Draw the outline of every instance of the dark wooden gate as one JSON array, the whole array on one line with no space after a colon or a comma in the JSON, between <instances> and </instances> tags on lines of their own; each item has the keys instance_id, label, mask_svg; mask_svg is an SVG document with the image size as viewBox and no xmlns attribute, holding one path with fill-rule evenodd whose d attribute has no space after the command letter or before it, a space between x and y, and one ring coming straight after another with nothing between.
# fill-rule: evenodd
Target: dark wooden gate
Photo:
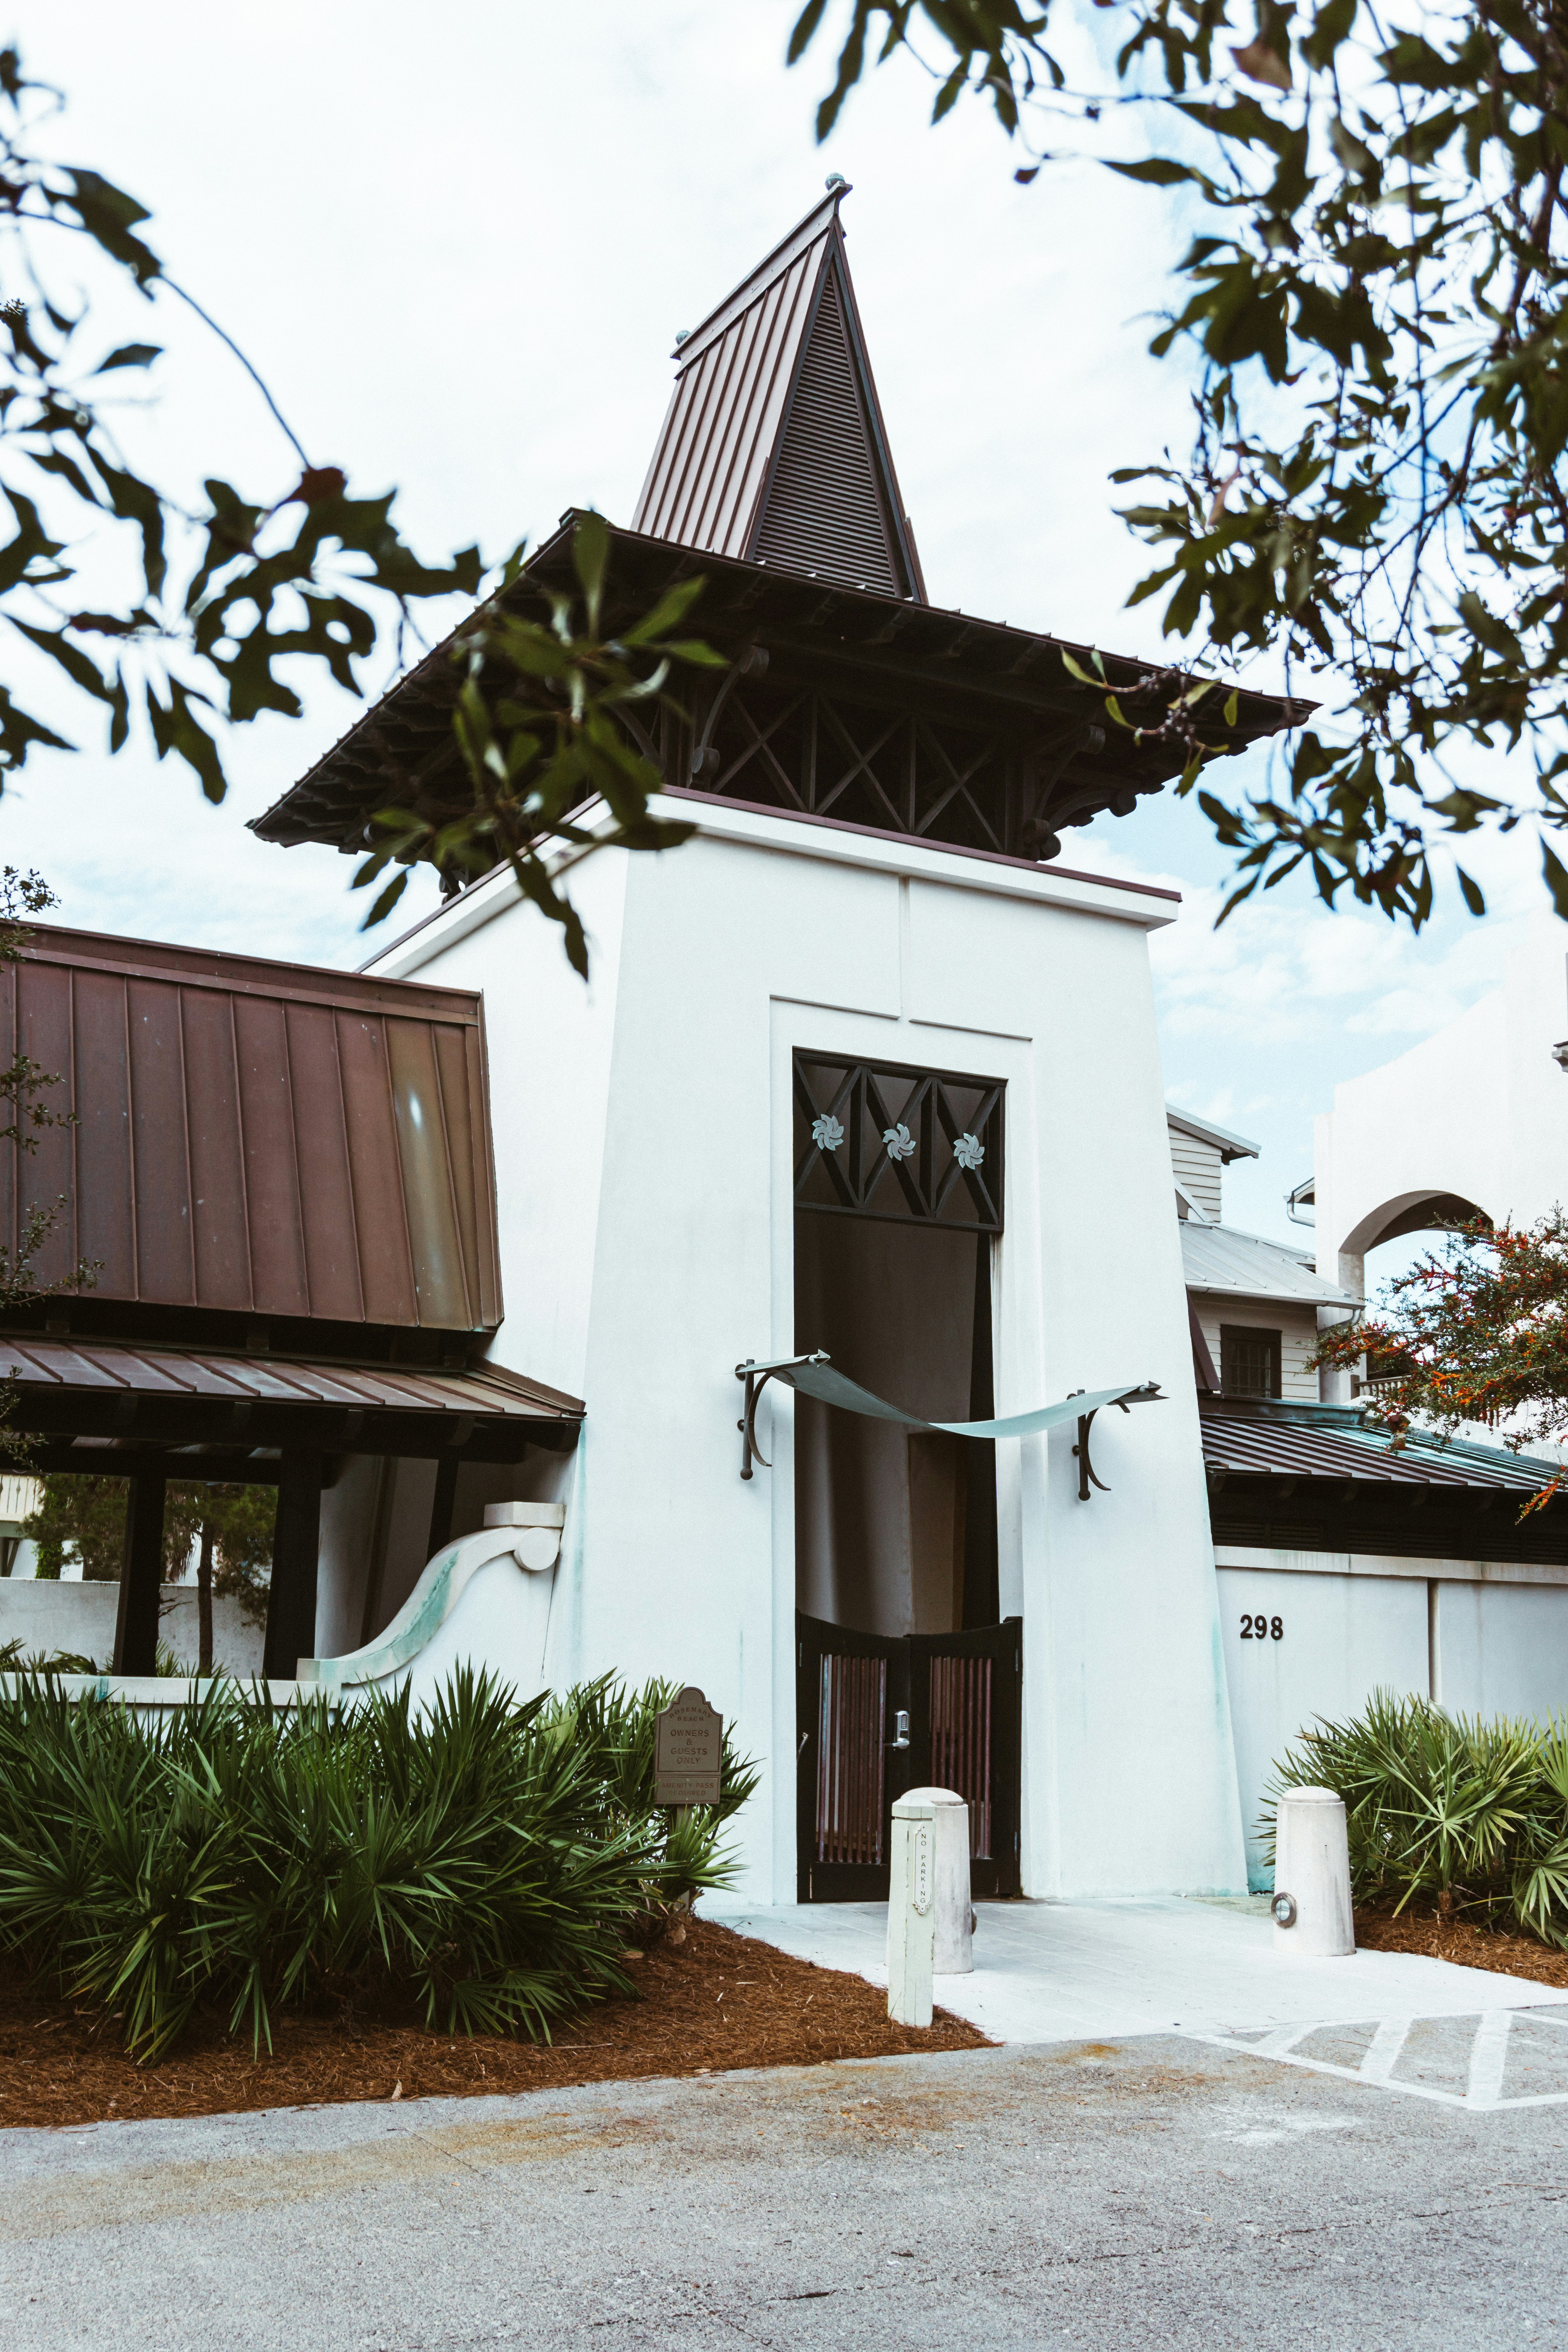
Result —
<instances>
[{"instance_id":1,"label":"dark wooden gate","mask_svg":"<svg viewBox=\"0 0 1568 2352\"><path fill-rule=\"evenodd\" d=\"M957 1633L892 1638L869 1635L797 1614L797 1747L798 1896L801 1901L885 1900L889 1892L890 1807L910 1788L941 1785L962 1794L969 1804L973 1890L979 1895L1018 1892L1022 1619ZM907 1745L900 1738L900 1715L907 1718Z\"/></svg>"}]
</instances>

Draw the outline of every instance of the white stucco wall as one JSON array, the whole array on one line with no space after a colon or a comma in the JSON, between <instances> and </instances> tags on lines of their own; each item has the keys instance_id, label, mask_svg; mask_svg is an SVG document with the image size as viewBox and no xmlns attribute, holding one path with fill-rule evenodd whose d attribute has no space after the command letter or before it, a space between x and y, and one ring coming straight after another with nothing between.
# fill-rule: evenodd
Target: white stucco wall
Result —
<instances>
[{"instance_id":1,"label":"white stucco wall","mask_svg":"<svg viewBox=\"0 0 1568 2352\"><path fill-rule=\"evenodd\" d=\"M673 803L669 813L700 818L700 837L671 856L596 857L573 882L594 942L594 980L584 991L547 928L499 876L381 961L380 969L485 991L506 1315L495 1357L588 1399L549 1635L552 1680L606 1670L698 1682L768 1768L743 1829L747 1894L791 1900L795 1881L793 1401L772 1389L759 1426L774 1470L741 1483L734 1363L795 1348L790 1060L796 1045L970 1072L1007 1081L1006 1231L997 1254L996 1402L1003 1412L1121 1380L1158 1379L1170 1402L1096 1423L1095 1465L1112 1490L1079 1505L1068 1437L998 1448L1002 1611L1026 1620L1025 1887L1036 1895L1240 1885L1244 1865L1145 932L1175 911L1158 898L1011 866L737 812Z\"/></svg>"},{"instance_id":2,"label":"white stucco wall","mask_svg":"<svg viewBox=\"0 0 1568 2352\"><path fill-rule=\"evenodd\" d=\"M1568 1196L1568 1075L1552 1059L1552 1046L1568 1034L1568 987L1564 987L1568 928L1548 912L1532 917L1523 943L1508 957L1504 982L1451 1024L1403 1055L1335 1089L1334 1108L1316 1121L1315 1212L1319 1274L1360 1291L1363 1255L1393 1213L1424 1193L1452 1192L1474 1202L1494 1220L1534 1221Z\"/></svg>"},{"instance_id":3,"label":"white stucco wall","mask_svg":"<svg viewBox=\"0 0 1568 2352\"><path fill-rule=\"evenodd\" d=\"M1287 1551L1232 1544L1217 1548L1216 1563L1238 1774L1252 1884L1266 1890L1271 1883L1256 1823L1279 1760L1316 1719L1343 1720L1361 1711L1374 1690L1429 1697L1455 1715L1546 1719L1568 1714L1568 1568L1515 1562Z\"/></svg>"},{"instance_id":4,"label":"white stucco wall","mask_svg":"<svg viewBox=\"0 0 1568 2352\"><path fill-rule=\"evenodd\" d=\"M1521 1716L1540 1720L1568 1716L1568 1587L1445 1582L1435 1588L1433 1694L1450 1713L1488 1717Z\"/></svg>"},{"instance_id":5,"label":"white stucco wall","mask_svg":"<svg viewBox=\"0 0 1568 2352\"><path fill-rule=\"evenodd\" d=\"M42 1580L0 1579L0 1643L19 1638L28 1655L63 1651L92 1657L99 1667L107 1670L112 1663L119 1596L119 1583L103 1580ZM215 1664L237 1675L248 1676L261 1673L265 1629L246 1618L237 1599L216 1595L213 1607ZM194 1666L199 1652L198 1594L194 1585L162 1586L158 1637Z\"/></svg>"},{"instance_id":6,"label":"white stucco wall","mask_svg":"<svg viewBox=\"0 0 1568 2352\"><path fill-rule=\"evenodd\" d=\"M1425 1580L1392 1576L1279 1572L1247 1568L1220 1568L1217 1579L1250 1881L1256 1890L1273 1885L1258 1822L1277 1762L1317 1718L1342 1720L1360 1710L1375 1689L1428 1696L1427 1585ZM1244 1628L1263 1619L1265 1636L1244 1638Z\"/></svg>"}]
</instances>

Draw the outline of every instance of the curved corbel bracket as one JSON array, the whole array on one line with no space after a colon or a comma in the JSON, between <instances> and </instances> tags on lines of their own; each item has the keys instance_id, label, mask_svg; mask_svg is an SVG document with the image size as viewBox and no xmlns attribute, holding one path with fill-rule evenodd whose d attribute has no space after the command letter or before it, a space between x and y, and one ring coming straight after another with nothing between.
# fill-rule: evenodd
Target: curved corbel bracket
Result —
<instances>
[{"instance_id":1,"label":"curved corbel bracket","mask_svg":"<svg viewBox=\"0 0 1568 2352\"><path fill-rule=\"evenodd\" d=\"M1093 1469L1090 1454L1090 1432L1096 1411L1091 1412L1078 1418L1078 1441L1071 1450L1079 1464L1078 1500L1087 1502L1092 1498L1091 1488L1103 1492L1111 1492L1107 1483L1100 1478ZM1165 1401L1159 1391L1158 1382L1149 1381L1142 1388L1116 1402L1114 1408L1126 1413L1131 1404Z\"/></svg>"},{"instance_id":2,"label":"curved corbel bracket","mask_svg":"<svg viewBox=\"0 0 1568 2352\"><path fill-rule=\"evenodd\" d=\"M735 1366L735 1377L745 1384L743 1413L737 1425L742 1435L742 1463L740 1474L743 1481L752 1479L753 1460L770 1470L773 1465L761 1454L755 1440L754 1423L756 1406L768 1381L778 1373L800 1365L831 1361L826 1351L817 1351L760 1364L752 1359Z\"/></svg>"}]
</instances>

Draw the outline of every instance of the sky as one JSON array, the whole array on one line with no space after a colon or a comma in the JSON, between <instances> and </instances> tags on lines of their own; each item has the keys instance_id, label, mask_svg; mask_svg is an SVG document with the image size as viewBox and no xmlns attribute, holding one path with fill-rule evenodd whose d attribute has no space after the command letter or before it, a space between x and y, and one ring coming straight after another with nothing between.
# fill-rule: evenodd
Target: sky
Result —
<instances>
[{"instance_id":1,"label":"sky","mask_svg":"<svg viewBox=\"0 0 1568 2352\"><path fill-rule=\"evenodd\" d=\"M1071 159L1019 189L1007 143L978 107L929 129L931 83L905 61L878 73L825 147L812 135L828 52L784 69L792 6L737 0L448 0L443 8L274 1L26 4L12 19L27 67L68 95L53 149L120 182L151 207L155 248L255 361L316 464L342 464L361 495L395 488L405 534L432 556L478 541L488 557L548 534L568 504L628 520L669 393L673 334L700 319L842 172L851 266L896 461L933 602L1139 655L1160 649L1157 606L1122 609L1146 560L1116 516L1110 471L1185 445L1188 388L1144 349L1185 228L1168 197ZM1311 1121L1336 1085L1406 1050L1494 985L1523 916L1541 903L1533 848L1518 836L1468 856L1494 908L1481 924L1449 904L1419 939L1363 910L1328 912L1297 879L1214 929L1227 866L1196 810L1165 796L1068 836L1064 863L1181 889L1182 917L1152 942L1168 1097L1262 1146L1227 1178L1226 1222L1290 1238L1282 1196L1311 1170ZM342 966L364 959L350 861L325 848L276 849L245 829L354 719L359 706L331 687L311 690L304 718L234 730L229 801L209 809L188 774L134 750L110 761L89 732L77 756L40 756L0 801L3 859L46 871L70 924ZM269 502L298 471L257 394L214 341L163 297L117 323L166 347L152 404L123 418L127 447L193 495L212 473ZM395 920L436 901L420 880Z\"/></svg>"}]
</instances>

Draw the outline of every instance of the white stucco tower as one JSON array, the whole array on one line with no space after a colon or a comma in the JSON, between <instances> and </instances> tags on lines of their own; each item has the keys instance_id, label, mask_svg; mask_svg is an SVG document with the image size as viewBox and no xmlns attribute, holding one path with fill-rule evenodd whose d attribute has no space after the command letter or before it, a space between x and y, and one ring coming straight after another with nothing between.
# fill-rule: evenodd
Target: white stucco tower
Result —
<instances>
[{"instance_id":1,"label":"white stucco tower","mask_svg":"<svg viewBox=\"0 0 1568 2352\"><path fill-rule=\"evenodd\" d=\"M610 530L607 631L627 627L675 583L701 577L691 624L724 658L632 731L664 782L657 810L694 828L686 845L658 856L602 851L570 879L593 946L586 987L503 868L473 885L377 959L377 972L483 992L505 1310L494 1358L587 1402L582 1444L547 1499L566 1504L545 1661L553 1684L606 1672L700 1684L765 1770L742 1829L750 1900L835 1899L886 1890L889 1805L910 1785L950 1785L969 1801L976 1890L1056 1895L1245 1887L1245 1867L1146 936L1178 912L1171 895L1082 874L1060 863L1064 831L1159 790L1184 763L1140 664L1106 661L1125 728L1083 676L1088 651L932 604L893 467L847 268L837 185L678 348L676 386L631 529ZM269 838L359 844L384 793L379 744L421 744L423 805L463 796L434 656L261 823ZM744 1477L736 1366L811 1354L858 1386L831 1399L766 1387ZM995 1436L994 1419L1155 1382L1162 1400L1042 1434ZM1217 693L1203 724L1215 749L1235 750L1289 720L1279 701ZM506 594L523 603L574 590L571 515Z\"/></svg>"},{"instance_id":2,"label":"white stucco tower","mask_svg":"<svg viewBox=\"0 0 1568 2352\"><path fill-rule=\"evenodd\" d=\"M1023 1620L1021 1885L1033 1895L1246 1885L1177 1229L1145 941L1175 910L1167 899L1122 886L712 805L687 847L658 859L615 853L585 869L579 898L593 940L593 980L585 990L506 874L487 880L383 959L379 970L485 992L506 1316L496 1353L590 1403L572 1504L581 1521L557 1583L548 1662L555 1684L605 1671L698 1682L770 1769L745 1839L752 1900L792 1900L798 1878L797 1744L795 1400L770 1387L757 1422L767 1468L742 1483L736 1361L790 1356L823 1337L796 1324L795 1056L970 1073L1005 1086L1007 1119L1004 1230L990 1246L997 1412L1148 1377L1169 1401L1096 1421L1091 1464L1108 1489L1080 1503L1072 1431L995 1445L998 1612ZM968 1398L942 1395L943 1368L912 1354L882 1384L913 1412L963 1414Z\"/></svg>"}]
</instances>

